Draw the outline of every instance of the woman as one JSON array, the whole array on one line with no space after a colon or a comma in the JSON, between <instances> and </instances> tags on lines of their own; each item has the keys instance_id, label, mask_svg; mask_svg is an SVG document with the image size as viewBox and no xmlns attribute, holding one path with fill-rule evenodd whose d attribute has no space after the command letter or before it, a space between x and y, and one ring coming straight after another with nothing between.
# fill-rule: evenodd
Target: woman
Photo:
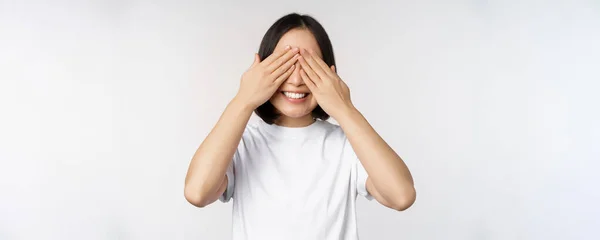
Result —
<instances>
[{"instance_id":1,"label":"woman","mask_svg":"<svg viewBox=\"0 0 600 240\"><path fill-rule=\"evenodd\" d=\"M358 239L356 220L356 195L360 194L370 200L374 198L383 205L399 211L406 209L412 205L416 197L411 174L403 161L386 143L352 104L347 86L336 73L334 54L328 35L320 24L312 17L293 13L282 17L270 27L262 40L259 50L250 69L243 74L239 91L226 108L216 125L197 150L190 164L185 183L185 198L196 207L204 207L219 199L226 203L233 197L233 239ZM247 124L254 111L262 120L255 124ZM339 126L325 121L331 116L338 122Z\"/></svg>"}]
</instances>

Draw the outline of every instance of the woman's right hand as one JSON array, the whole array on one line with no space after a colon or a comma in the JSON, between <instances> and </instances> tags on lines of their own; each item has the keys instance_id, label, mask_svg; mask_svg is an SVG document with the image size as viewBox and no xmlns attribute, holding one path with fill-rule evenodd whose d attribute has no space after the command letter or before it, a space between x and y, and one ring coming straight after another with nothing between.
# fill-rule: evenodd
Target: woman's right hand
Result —
<instances>
[{"instance_id":1,"label":"woman's right hand","mask_svg":"<svg viewBox=\"0 0 600 240\"><path fill-rule=\"evenodd\" d=\"M298 55L299 49L288 46L284 49L276 52L272 54L263 61L261 61L257 53L255 55L255 59L252 65L242 76L239 90L236 96L236 98L249 105L252 109L255 109L270 99L284 81L291 75L294 70L296 61L298 60L299 54Z\"/></svg>"}]
</instances>

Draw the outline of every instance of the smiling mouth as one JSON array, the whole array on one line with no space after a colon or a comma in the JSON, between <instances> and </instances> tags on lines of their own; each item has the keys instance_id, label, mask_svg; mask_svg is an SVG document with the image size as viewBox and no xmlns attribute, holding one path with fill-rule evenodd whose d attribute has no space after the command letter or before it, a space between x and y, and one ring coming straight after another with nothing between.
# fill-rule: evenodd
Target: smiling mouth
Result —
<instances>
[{"instance_id":1,"label":"smiling mouth","mask_svg":"<svg viewBox=\"0 0 600 240\"><path fill-rule=\"evenodd\" d=\"M283 94L287 97L293 99L302 99L307 97L310 93L298 93L282 91L282 95Z\"/></svg>"}]
</instances>

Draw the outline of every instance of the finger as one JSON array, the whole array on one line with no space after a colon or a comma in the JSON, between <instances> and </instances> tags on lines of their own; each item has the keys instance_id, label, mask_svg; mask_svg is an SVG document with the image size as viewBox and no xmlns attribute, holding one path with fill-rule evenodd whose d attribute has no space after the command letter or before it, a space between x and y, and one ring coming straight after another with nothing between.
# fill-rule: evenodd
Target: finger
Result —
<instances>
[{"instance_id":1,"label":"finger","mask_svg":"<svg viewBox=\"0 0 600 240\"><path fill-rule=\"evenodd\" d=\"M298 48L294 48L294 49L288 51L277 59L276 59L272 62L269 64L265 66L267 66L266 68L268 72L272 72L284 64L289 60L293 58L298 51Z\"/></svg>"},{"instance_id":2,"label":"finger","mask_svg":"<svg viewBox=\"0 0 600 240\"><path fill-rule=\"evenodd\" d=\"M255 52L254 57L254 61L252 65L250 66L253 67L254 67L260 63L260 58L257 52L256 54Z\"/></svg>"},{"instance_id":3,"label":"finger","mask_svg":"<svg viewBox=\"0 0 600 240\"><path fill-rule=\"evenodd\" d=\"M298 59L302 68L306 74L315 84L319 84L321 81L321 80L318 75L314 72L303 56L300 56Z\"/></svg>"},{"instance_id":4,"label":"finger","mask_svg":"<svg viewBox=\"0 0 600 240\"><path fill-rule=\"evenodd\" d=\"M344 81L340 81L340 83L342 87L343 88L349 91L349 87L347 85Z\"/></svg>"},{"instance_id":5,"label":"finger","mask_svg":"<svg viewBox=\"0 0 600 240\"><path fill-rule=\"evenodd\" d=\"M303 57L314 72L318 75L320 79L328 78L329 76L321 67L316 61L312 54L309 53L311 52L305 51L304 52L302 55ZM308 75L311 77L313 77L309 75L311 74Z\"/></svg>"},{"instance_id":6,"label":"finger","mask_svg":"<svg viewBox=\"0 0 600 240\"><path fill-rule=\"evenodd\" d=\"M282 56L283 56L283 54L287 53L288 49L289 51L291 47L289 46L285 46L285 48L281 50L277 51L274 52L263 60L262 63L265 66L269 65L272 62L276 59Z\"/></svg>"},{"instance_id":7,"label":"finger","mask_svg":"<svg viewBox=\"0 0 600 240\"><path fill-rule=\"evenodd\" d=\"M346 83L342 80L340 80L340 82L342 89L344 89L347 93L349 95L347 95L350 100L351 98L351 94L349 88Z\"/></svg>"},{"instance_id":8,"label":"finger","mask_svg":"<svg viewBox=\"0 0 600 240\"><path fill-rule=\"evenodd\" d=\"M265 66L269 65L272 62L276 59L280 57L286 53L287 53L290 48L291 48L290 46L286 46L285 48L279 51L276 51L274 52L263 60L262 63Z\"/></svg>"},{"instance_id":9,"label":"finger","mask_svg":"<svg viewBox=\"0 0 600 240\"><path fill-rule=\"evenodd\" d=\"M275 84L278 88L286 79L290 78L289 77L293 72L295 68L295 65L292 65L292 66L288 68L288 70L275 79Z\"/></svg>"},{"instance_id":10,"label":"finger","mask_svg":"<svg viewBox=\"0 0 600 240\"><path fill-rule=\"evenodd\" d=\"M325 63L323 59L316 54L313 50L309 50L309 52L311 56L314 60L321 68L327 74L331 77L335 77L335 70L333 70L333 68L328 67L327 63ZM332 69L332 72L328 70Z\"/></svg>"},{"instance_id":11,"label":"finger","mask_svg":"<svg viewBox=\"0 0 600 240\"><path fill-rule=\"evenodd\" d=\"M272 72L271 76L272 76L275 78L283 74L289 69L296 63L299 56L299 54L295 54L292 58L288 59L283 65L279 66L276 70Z\"/></svg>"},{"instance_id":12,"label":"finger","mask_svg":"<svg viewBox=\"0 0 600 240\"><path fill-rule=\"evenodd\" d=\"M336 68L333 64L330 68L333 73L337 75L336 70ZM340 81L338 81L339 85L343 88L343 84L344 84L342 80L340 79ZM335 78L338 79L339 79L339 78Z\"/></svg>"},{"instance_id":13,"label":"finger","mask_svg":"<svg viewBox=\"0 0 600 240\"><path fill-rule=\"evenodd\" d=\"M305 84L313 94L317 91L317 87L315 83L310 79L304 71L303 69L300 69L300 75L303 80L303 81Z\"/></svg>"}]
</instances>

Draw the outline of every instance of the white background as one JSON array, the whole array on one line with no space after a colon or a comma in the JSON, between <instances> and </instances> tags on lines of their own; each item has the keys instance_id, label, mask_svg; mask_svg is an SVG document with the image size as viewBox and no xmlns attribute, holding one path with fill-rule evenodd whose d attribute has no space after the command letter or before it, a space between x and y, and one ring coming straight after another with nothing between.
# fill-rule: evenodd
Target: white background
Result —
<instances>
[{"instance_id":1,"label":"white background","mask_svg":"<svg viewBox=\"0 0 600 240\"><path fill-rule=\"evenodd\" d=\"M600 239L600 192L599 188L600 146L600 3L596 1L398 1L394 3L350 4L345 1L327 2L281 1L207 4L199 1L14 1L0 0L0 239L228 239L231 235L231 204L216 203L202 210L187 203L183 196L183 181L191 156L236 92L241 75L251 63L265 30L278 18L292 11L311 14L325 26L333 43L341 77L349 84L355 105L407 163L414 174L418 196L415 206L404 212L397 212L360 198L358 209L361 239L545 239Z\"/></svg>"}]
</instances>

